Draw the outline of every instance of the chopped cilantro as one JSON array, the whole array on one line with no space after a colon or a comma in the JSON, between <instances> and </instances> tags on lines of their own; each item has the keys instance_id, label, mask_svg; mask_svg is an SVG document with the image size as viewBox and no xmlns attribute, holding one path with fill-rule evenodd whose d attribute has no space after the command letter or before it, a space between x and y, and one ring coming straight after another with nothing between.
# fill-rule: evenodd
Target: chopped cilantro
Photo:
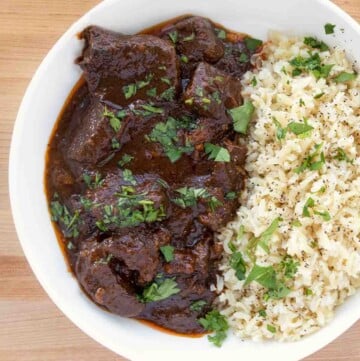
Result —
<instances>
[{"instance_id":1,"label":"chopped cilantro","mask_svg":"<svg viewBox=\"0 0 360 361\"><path fill-rule=\"evenodd\" d=\"M292 75L295 76L301 75L303 71L307 71L312 73L316 79L323 78L327 78L333 66L334 65L321 65L321 59L318 53L313 53L307 58L301 57L303 56L298 56L294 58L289 62L294 68Z\"/></svg>"},{"instance_id":2,"label":"chopped cilantro","mask_svg":"<svg viewBox=\"0 0 360 361\"><path fill-rule=\"evenodd\" d=\"M66 228L62 231L65 237L69 237L76 238L79 234L78 226L80 222L79 216L79 212L75 210L74 215L70 213L66 206L61 204L58 199L58 197L55 193L54 200L50 203L51 219L52 221L57 222L61 224Z\"/></svg>"},{"instance_id":3,"label":"chopped cilantro","mask_svg":"<svg viewBox=\"0 0 360 361\"><path fill-rule=\"evenodd\" d=\"M167 101L173 101L175 96L175 87L173 86L171 87L170 87L161 93L160 98Z\"/></svg>"},{"instance_id":4,"label":"chopped cilantro","mask_svg":"<svg viewBox=\"0 0 360 361\"><path fill-rule=\"evenodd\" d=\"M246 46L248 50L252 51L256 51L261 45L262 47L263 42L261 40L253 38L248 37L244 39L245 46Z\"/></svg>"},{"instance_id":5,"label":"chopped cilantro","mask_svg":"<svg viewBox=\"0 0 360 361\"><path fill-rule=\"evenodd\" d=\"M251 84L254 88L257 84L257 80L255 76L254 76L251 81Z\"/></svg>"},{"instance_id":6,"label":"chopped cilantro","mask_svg":"<svg viewBox=\"0 0 360 361\"><path fill-rule=\"evenodd\" d=\"M267 316L266 310L264 309L260 310L258 311L260 312L258 312L261 317L266 318Z\"/></svg>"},{"instance_id":7,"label":"chopped cilantro","mask_svg":"<svg viewBox=\"0 0 360 361\"><path fill-rule=\"evenodd\" d=\"M306 296L312 295L313 293L313 291L309 288L305 288L304 292Z\"/></svg>"},{"instance_id":8,"label":"chopped cilantro","mask_svg":"<svg viewBox=\"0 0 360 361\"><path fill-rule=\"evenodd\" d=\"M240 280L244 280L245 279L246 269L246 264L241 253L242 252L233 252L230 258L230 267L235 270L235 274L238 279Z\"/></svg>"},{"instance_id":9,"label":"chopped cilantro","mask_svg":"<svg viewBox=\"0 0 360 361\"><path fill-rule=\"evenodd\" d=\"M304 40L304 44L310 46L311 48L318 49L322 52L325 51L329 50L329 48L325 42L324 44L324 42L312 37L305 37Z\"/></svg>"},{"instance_id":10,"label":"chopped cilantro","mask_svg":"<svg viewBox=\"0 0 360 361\"><path fill-rule=\"evenodd\" d=\"M307 135L314 129L312 126L308 125L306 121L304 122L306 123L301 123L293 122L289 123L288 126L289 131L290 131L296 135Z\"/></svg>"},{"instance_id":11,"label":"chopped cilantro","mask_svg":"<svg viewBox=\"0 0 360 361\"><path fill-rule=\"evenodd\" d=\"M178 32L175 30L169 33L168 34L169 37L174 44L176 44L176 43L178 39Z\"/></svg>"},{"instance_id":12,"label":"chopped cilantro","mask_svg":"<svg viewBox=\"0 0 360 361\"><path fill-rule=\"evenodd\" d=\"M302 215L305 217L310 217L310 213L309 208L313 208L315 206L315 202L313 198L309 197L305 203L303 207L303 210Z\"/></svg>"},{"instance_id":13,"label":"chopped cilantro","mask_svg":"<svg viewBox=\"0 0 360 361\"><path fill-rule=\"evenodd\" d=\"M282 272L283 270L284 276L287 279L292 279L297 271L298 270L299 262L294 261L292 257L288 255L283 258L284 259L280 262L279 267Z\"/></svg>"},{"instance_id":14,"label":"chopped cilantro","mask_svg":"<svg viewBox=\"0 0 360 361\"><path fill-rule=\"evenodd\" d=\"M148 104L146 104L141 106L144 110L151 113L162 114L164 112L163 108L156 107L152 105Z\"/></svg>"},{"instance_id":15,"label":"chopped cilantro","mask_svg":"<svg viewBox=\"0 0 360 361\"><path fill-rule=\"evenodd\" d=\"M215 196L211 196L208 201L208 205L210 208L212 212L214 212L216 208L222 205L222 202L218 200Z\"/></svg>"},{"instance_id":16,"label":"chopped cilantro","mask_svg":"<svg viewBox=\"0 0 360 361\"><path fill-rule=\"evenodd\" d=\"M354 80L357 78L357 74L355 73L351 73L343 72L334 78L334 81L337 83L342 83Z\"/></svg>"},{"instance_id":17,"label":"chopped cilantro","mask_svg":"<svg viewBox=\"0 0 360 361\"><path fill-rule=\"evenodd\" d=\"M132 185L136 185L137 183L137 182L130 169L124 169L123 172L123 177L124 181L131 184Z\"/></svg>"},{"instance_id":18,"label":"chopped cilantro","mask_svg":"<svg viewBox=\"0 0 360 361\"><path fill-rule=\"evenodd\" d=\"M314 96L314 99L318 99L322 97L322 96L326 93L322 92L317 94Z\"/></svg>"},{"instance_id":19,"label":"chopped cilantro","mask_svg":"<svg viewBox=\"0 0 360 361\"><path fill-rule=\"evenodd\" d=\"M268 324L267 326L267 330L272 333L276 333L276 327L272 325Z\"/></svg>"},{"instance_id":20,"label":"chopped cilantro","mask_svg":"<svg viewBox=\"0 0 360 361\"><path fill-rule=\"evenodd\" d=\"M158 276L155 281L145 288L142 293L139 297L144 303L160 301L168 298L180 292L180 290L174 278L168 278L164 279Z\"/></svg>"},{"instance_id":21,"label":"chopped cilantro","mask_svg":"<svg viewBox=\"0 0 360 361\"><path fill-rule=\"evenodd\" d=\"M112 138L111 143L112 149L118 149L120 148L120 144L118 140L116 138Z\"/></svg>"},{"instance_id":22,"label":"chopped cilantro","mask_svg":"<svg viewBox=\"0 0 360 361\"><path fill-rule=\"evenodd\" d=\"M321 211L323 212L315 210L314 209L314 214L321 216L324 221L326 221L326 222L331 220L331 217L328 211Z\"/></svg>"},{"instance_id":23,"label":"chopped cilantro","mask_svg":"<svg viewBox=\"0 0 360 361\"><path fill-rule=\"evenodd\" d=\"M215 332L215 335L212 336L208 335L208 340L214 344L215 346L220 347L227 336L227 332L229 328L229 326L225 317L225 316L221 315L218 310L213 310L206 314L205 318L200 318L198 321L203 328L208 331Z\"/></svg>"},{"instance_id":24,"label":"chopped cilantro","mask_svg":"<svg viewBox=\"0 0 360 361\"><path fill-rule=\"evenodd\" d=\"M107 107L104 108L103 117L109 118L110 125L116 133L120 130L121 126L121 122L118 116L115 116L115 114L107 109ZM125 114L124 117L126 114L125 112ZM119 115L119 113L117 114Z\"/></svg>"},{"instance_id":25,"label":"chopped cilantro","mask_svg":"<svg viewBox=\"0 0 360 361\"><path fill-rule=\"evenodd\" d=\"M334 159L336 159L340 161L344 161L352 164L353 163L353 159L350 159L342 148L337 148L337 153L335 157L334 155Z\"/></svg>"},{"instance_id":26,"label":"chopped cilantro","mask_svg":"<svg viewBox=\"0 0 360 361\"><path fill-rule=\"evenodd\" d=\"M170 245L160 246L160 250L163 255L166 262L171 262L174 258L174 247Z\"/></svg>"},{"instance_id":27,"label":"chopped cilantro","mask_svg":"<svg viewBox=\"0 0 360 361\"><path fill-rule=\"evenodd\" d=\"M134 158L133 156L126 154L124 154L121 159L120 161L119 159L118 166L121 167L122 167L132 161Z\"/></svg>"},{"instance_id":28,"label":"chopped cilantro","mask_svg":"<svg viewBox=\"0 0 360 361\"><path fill-rule=\"evenodd\" d=\"M232 200L236 199L237 197L237 192L231 191L229 193L228 191L225 195L225 199Z\"/></svg>"},{"instance_id":29,"label":"chopped cilantro","mask_svg":"<svg viewBox=\"0 0 360 361\"><path fill-rule=\"evenodd\" d=\"M274 117L273 116L273 121L276 127L276 136L279 141L280 141L286 137L287 132L287 128L283 128L278 120Z\"/></svg>"},{"instance_id":30,"label":"chopped cilantro","mask_svg":"<svg viewBox=\"0 0 360 361\"><path fill-rule=\"evenodd\" d=\"M193 151L193 146L189 144L182 146L177 145L179 140L177 136L177 131L184 128L184 124L180 121L172 117L168 117L167 122L161 122L157 123L149 135L149 138L151 141L158 142L162 145L165 153L173 164L175 162L182 156L183 153L189 153Z\"/></svg>"},{"instance_id":31,"label":"chopped cilantro","mask_svg":"<svg viewBox=\"0 0 360 361\"><path fill-rule=\"evenodd\" d=\"M125 98L126 99L128 100L129 99L135 95L137 91L137 88L135 83L131 83L133 84L130 84L123 86L123 91Z\"/></svg>"},{"instance_id":32,"label":"chopped cilantro","mask_svg":"<svg viewBox=\"0 0 360 361\"><path fill-rule=\"evenodd\" d=\"M192 302L190 306L190 310L195 312L199 312L202 311L203 307L207 304L207 302L203 300L198 300L193 302Z\"/></svg>"},{"instance_id":33,"label":"chopped cilantro","mask_svg":"<svg viewBox=\"0 0 360 361\"><path fill-rule=\"evenodd\" d=\"M188 63L189 61L188 57L185 55L181 55L181 57L180 58L183 63Z\"/></svg>"},{"instance_id":34,"label":"chopped cilantro","mask_svg":"<svg viewBox=\"0 0 360 361\"><path fill-rule=\"evenodd\" d=\"M90 175L92 174L84 173L83 175L83 179L88 188L93 189L102 186L104 180L99 172L95 172L97 173Z\"/></svg>"},{"instance_id":35,"label":"chopped cilantro","mask_svg":"<svg viewBox=\"0 0 360 361\"><path fill-rule=\"evenodd\" d=\"M205 143L204 148L205 146L205 153L208 154L208 158L213 160L217 162L230 162L230 154L227 149L220 146L209 143Z\"/></svg>"},{"instance_id":36,"label":"chopped cilantro","mask_svg":"<svg viewBox=\"0 0 360 361\"><path fill-rule=\"evenodd\" d=\"M335 30L336 25L329 23L328 23L324 25L325 33L325 34L330 35L328 34L333 34L334 32L334 28Z\"/></svg>"},{"instance_id":37,"label":"chopped cilantro","mask_svg":"<svg viewBox=\"0 0 360 361\"><path fill-rule=\"evenodd\" d=\"M183 187L176 190L176 192L180 194L180 197L172 200L175 204L182 208L190 207L195 206L197 201L200 197L204 199L209 197L209 193L208 192L205 188Z\"/></svg>"},{"instance_id":38,"label":"chopped cilantro","mask_svg":"<svg viewBox=\"0 0 360 361\"><path fill-rule=\"evenodd\" d=\"M248 126L248 125L251 119L255 109L253 105L250 101L244 101L246 102L242 105L238 107L229 110L229 113L233 121L234 129L237 132L244 134L246 134Z\"/></svg>"},{"instance_id":39,"label":"chopped cilantro","mask_svg":"<svg viewBox=\"0 0 360 361\"><path fill-rule=\"evenodd\" d=\"M157 95L157 91L156 87L154 87L150 89L148 90L147 90L146 94L151 97L155 97Z\"/></svg>"},{"instance_id":40,"label":"chopped cilantro","mask_svg":"<svg viewBox=\"0 0 360 361\"><path fill-rule=\"evenodd\" d=\"M295 220L291 222L291 226L295 227L299 227L302 226L301 222L299 220Z\"/></svg>"},{"instance_id":41,"label":"chopped cilantro","mask_svg":"<svg viewBox=\"0 0 360 361\"><path fill-rule=\"evenodd\" d=\"M283 220L279 217L277 217L264 232L261 233L260 236L250 239L246 248L246 251L248 256L251 260L255 260L255 251L257 247L258 246L259 246L267 253L269 253L269 249L268 244L273 234L275 233L279 226L279 222Z\"/></svg>"},{"instance_id":42,"label":"chopped cilantro","mask_svg":"<svg viewBox=\"0 0 360 361\"><path fill-rule=\"evenodd\" d=\"M215 29L216 34L217 32L217 37L220 39L226 39L226 35L227 37L225 30L221 29Z\"/></svg>"},{"instance_id":43,"label":"chopped cilantro","mask_svg":"<svg viewBox=\"0 0 360 361\"><path fill-rule=\"evenodd\" d=\"M315 151L305 158L299 167L295 168L295 173L299 174L303 172L308 169L311 170L317 170L321 169L324 164L325 166L325 156L323 152L319 153L322 147L322 143L320 144L315 145ZM314 160L319 156L320 156L320 160L316 161Z\"/></svg>"},{"instance_id":44,"label":"chopped cilantro","mask_svg":"<svg viewBox=\"0 0 360 361\"><path fill-rule=\"evenodd\" d=\"M249 56L245 53L241 53L238 60L239 60L240 63L245 63L249 61Z\"/></svg>"}]
</instances>

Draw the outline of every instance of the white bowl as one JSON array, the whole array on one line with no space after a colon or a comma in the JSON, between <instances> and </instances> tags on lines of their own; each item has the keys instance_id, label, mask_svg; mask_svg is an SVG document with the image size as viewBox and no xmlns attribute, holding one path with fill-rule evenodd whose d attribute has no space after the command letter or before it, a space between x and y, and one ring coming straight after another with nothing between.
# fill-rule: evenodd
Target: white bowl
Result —
<instances>
[{"instance_id":1,"label":"white bowl","mask_svg":"<svg viewBox=\"0 0 360 361\"><path fill-rule=\"evenodd\" d=\"M352 19L329 1L325 0L185 0L178 1L160 0L155 1L139 0L123 1L109 0L101 3L75 23L54 46L38 69L29 86L22 102L14 128L10 157L10 193L12 209L16 227L24 252L38 280L54 302L79 328L103 345L119 354L136 361L189 360L201 358L209 360L232 359L291 361L300 359L318 350L336 338L360 318L360 296L359 292L337 309L335 319L320 331L295 343L278 343L272 342L256 343L249 341L243 342L231 336L220 349L210 345L205 337L196 339L172 336L155 330L136 321L119 317L104 311L91 302L80 289L76 280L69 272L57 242L48 212L44 190L44 171L46 146L55 122L64 102L81 73L79 67L74 64L74 60L80 53L82 45L75 35L89 24L96 24L117 31L131 34L151 25L179 15L192 13L205 16L230 28L265 39L269 30L278 30L298 34L313 34L332 45L338 44L347 50L349 56L360 61L360 26ZM337 25L336 36L325 36L323 26L327 21Z\"/></svg>"}]
</instances>

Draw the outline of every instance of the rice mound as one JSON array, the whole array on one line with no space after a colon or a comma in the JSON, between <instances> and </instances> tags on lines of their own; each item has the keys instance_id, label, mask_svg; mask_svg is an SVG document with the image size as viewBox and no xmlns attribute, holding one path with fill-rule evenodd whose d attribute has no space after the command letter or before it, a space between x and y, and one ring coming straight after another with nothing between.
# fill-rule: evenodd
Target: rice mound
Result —
<instances>
[{"instance_id":1,"label":"rice mound","mask_svg":"<svg viewBox=\"0 0 360 361\"><path fill-rule=\"evenodd\" d=\"M245 189L241 195L241 206L234 221L230 222L217 238L223 243L225 255L220 268L223 274L213 288L219 292L218 303L222 314L228 318L229 325L237 336L256 340L271 339L286 341L296 340L319 329L332 319L336 306L342 303L360 287L360 84L359 77L351 82L337 83L331 79L344 71L352 73L354 71L343 50L333 49L319 53L324 64L335 64L327 79L317 79L307 72L299 76L292 76L293 67L288 62L296 56L308 57L309 47L304 45L303 38L288 37L273 33L264 48L264 59L259 69L246 73L242 81L244 99L252 102L256 109L253 121L249 128L247 170L249 176ZM254 264L246 254L246 247L249 240L260 235L277 217L281 217L278 230L270 237L268 254L260 247L256 248L256 264L263 266L279 264L286 254L299 262L298 270L290 281L291 292L284 298L263 300L267 290L255 281L246 286L236 277L235 272L229 265L230 254L229 241L241 252L247 265L247 274ZM278 141L273 116L284 128L292 121L301 122L305 117L314 129L309 137L301 138L289 131L283 140ZM322 144L326 164L319 170L306 170L299 174L294 171L317 144ZM310 217L303 217L303 207L310 196L318 209L329 213L331 219L327 221L312 211ZM333 159L341 147L352 162ZM266 316L258 314L260 310L265 310ZM324 93L319 99L313 97Z\"/></svg>"}]
</instances>

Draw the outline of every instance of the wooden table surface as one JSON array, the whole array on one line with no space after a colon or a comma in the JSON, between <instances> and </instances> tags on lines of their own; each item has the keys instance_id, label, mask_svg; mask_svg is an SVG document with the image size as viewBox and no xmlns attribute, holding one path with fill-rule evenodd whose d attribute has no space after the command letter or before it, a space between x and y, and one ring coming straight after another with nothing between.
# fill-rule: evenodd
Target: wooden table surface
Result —
<instances>
[{"instance_id":1,"label":"wooden table surface","mask_svg":"<svg viewBox=\"0 0 360 361\"><path fill-rule=\"evenodd\" d=\"M93 361L125 360L93 341L69 321L50 300L38 283L29 267L21 249L14 228L9 205L7 172L8 154L13 125L19 105L26 87L40 62L62 33L77 19L96 4L100 0L1 0L0 11L0 220L0 360L28 361L32 360L57 361ZM308 361L360 360L360 321L347 332L327 347L306 359ZM354 17L360 21L360 0L333 0Z\"/></svg>"}]
</instances>

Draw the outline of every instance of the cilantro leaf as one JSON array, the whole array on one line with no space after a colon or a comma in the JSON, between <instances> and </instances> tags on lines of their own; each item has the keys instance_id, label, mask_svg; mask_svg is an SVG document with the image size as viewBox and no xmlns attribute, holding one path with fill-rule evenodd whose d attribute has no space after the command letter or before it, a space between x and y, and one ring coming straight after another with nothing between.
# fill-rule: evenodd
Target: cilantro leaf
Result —
<instances>
[{"instance_id":1,"label":"cilantro leaf","mask_svg":"<svg viewBox=\"0 0 360 361\"><path fill-rule=\"evenodd\" d=\"M292 257L288 255L283 258L279 265L280 271L281 269L284 273L284 277L288 279L289 279L293 278L298 269L299 264L300 266L299 262L294 261Z\"/></svg>"},{"instance_id":2,"label":"cilantro leaf","mask_svg":"<svg viewBox=\"0 0 360 361\"><path fill-rule=\"evenodd\" d=\"M174 258L174 247L170 245L160 246L160 250L163 255L166 262L171 262Z\"/></svg>"},{"instance_id":3,"label":"cilantro leaf","mask_svg":"<svg viewBox=\"0 0 360 361\"><path fill-rule=\"evenodd\" d=\"M124 154L120 160L118 162L118 166L121 167L122 167L132 161L134 158L133 156L126 154Z\"/></svg>"},{"instance_id":4,"label":"cilantro leaf","mask_svg":"<svg viewBox=\"0 0 360 361\"><path fill-rule=\"evenodd\" d=\"M302 123L292 122L288 124L288 128L290 131L296 135L302 135L302 134L306 133L308 134L311 130L315 129L313 127L305 123L306 124Z\"/></svg>"},{"instance_id":5,"label":"cilantro leaf","mask_svg":"<svg viewBox=\"0 0 360 361\"><path fill-rule=\"evenodd\" d=\"M137 183L137 182L130 169L124 169L122 174L123 176L124 181L131 184L132 185L136 185Z\"/></svg>"},{"instance_id":6,"label":"cilantro leaf","mask_svg":"<svg viewBox=\"0 0 360 361\"><path fill-rule=\"evenodd\" d=\"M182 208L190 207L195 206L198 199L201 198L206 198L210 197L208 191L204 188L187 187L183 187L176 190L176 192L180 194L180 198L171 199L174 203Z\"/></svg>"},{"instance_id":7,"label":"cilantro leaf","mask_svg":"<svg viewBox=\"0 0 360 361\"><path fill-rule=\"evenodd\" d=\"M318 49L323 52L329 50L329 48L327 44L325 43L324 42L312 37L305 37L304 40L304 44L310 46L311 48Z\"/></svg>"},{"instance_id":8,"label":"cilantro leaf","mask_svg":"<svg viewBox=\"0 0 360 361\"><path fill-rule=\"evenodd\" d=\"M357 74L355 73L351 73L343 72L334 78L334 81L337 83L342 83L354 80L357 78Z\"/></svg>"},{"instance_id":9,"label":"cilantro leaf","mask_svg":"<svg viewBox=\"0 0 360 361\"><path fill-rule=\"evenodd\" d=\"M169 33L168 34L169 37L174 44L176 44L176 43L178 39L178 32L175 30Z\"/></svg>"},{"instance_id":10,"label":"cilantro leaf","mask_svg":"<svg viewBox=\"0 0 360 361\"><path fill-rule=\"evenodd\" d=\"M231 109L228 111L233 121L234 129L237 132L244 134L246 134L248 126L249 123L252 117L255 110L254 106L253 105L250 101L244 101L246 102L242 105L238 107Z\"/></svg>"},{"instance_id":11,"label":"cilantro leaf","mask_svg":"<svg viewBox=\"0 0 360 361\"><path fill-rule=\"evenodd\" d=\"M280 141L286 137L287 132L287 128L283 128L278 120L274 117L273 116L273 121L276 127L276 136L279 141Z\"/></svg>"},{"instance_id":12,"label":"cilantro leaf","mask_svg":"<svg viewBox=\"0 0 360 361\"><path fill-rule=\"evenodd\" d=\"M134 96L137 92L137 88L135 83L131 83L133 84L130 84L123 86L122 90L126 100L127 100Z\"/></svg>"},{"instance_id":13,"label":"cilantro leaf","mask_svg":"<svg viewBox=\"0 0 360 361\"><path fill-rule=\"evenodd\" d=\"M202 300L198 300L193 302L192 302L190 306L190 310L196 312L200 312L207 303L206 301Z\"/></svg>"},{"instance_id":14,"label":"cilantro leaf","mask_svg":"<svg viewBox=\"0 0 360 361\"><path fill-rule=\"evenodd\" d=\"M227 336L227 332L229 328L229 326L225 316L221 315L218 310L213 310L208 312L204 318L200 318L198 321L203 328L208 331L215 332L215 335L211 336L208 336L208 340L214 344L215 346L220 347Z\"/></svg>"},{"instance_id":15,"label":"cilantro leaf","mask_svg":"<svg viewBox=\"0 0 360 361\"><path fill-rule=\"evenodd\" d=\"M337 153L334 159L336 159L340 161L344 161L352 164L353 163L353 159L350 159L342 148L337 148Z\"/></svg>"},{"instance_id":16,"label":"cilantro leaf","mask_svg":"<svg viewBox=\"0 0 360 361\"><path fill-rule=\"evenodd\" d=\"M313 208L315 206L315 202L313 198L309 197L305 203L303 207L303 210L302 215L305 217L310 217L310 215L309 208Z\"/></svg>"},{"instance_id":17,"label":"cilantro leaf","mask_svg":"<svg viewBox=\"0 0 360 361\"><path fill-rule=\"evenodd\" d=\"M321 169L324 164L325 166L325 156L323 152L320 153L323 144L321 143L322 144L317 144L316 143L314 152L310 153L303 161L300 166L294 169L295 173L299 174L303 172L308 169L311 170L317 170ZM314 160L319 156L320 156L320 160L316 161Z\"/></svg>"},{"instance_id":18,"label":"cilantro leaf","mask_svg":"<svg viewBox=\"0 0 360 361\"><path fill-rule=\"evenodd\" d=\"M246 248L246 251L248 256L251 260L255 260L255 251L257 246L259 246L264 249L265 252L269 253L269 249L268 244L272 236L278 228L279 226L279 222L283 220L279 217L277 217L263 233L258 237L254 237L250 239L248 244Z\"/></svg>"},{"instance_id":19,"label":"cilantro leaf","mask_svg":"<svg viewBox=\"0 0 360 361\"><path fill-rule=\"evenodd\" d=\"M252 51L256 51L261 45L262 47L263 41L261 40L249 37L248 37L244 39L245 46L246 46L248 50Z\"/></svg>"},{"instance_id":20,"label":"cilantro leaf","mask_svg":"<svg viewBox=\"0 0 360 361\"><path fill-rule=\"evenodd\" d=\"M235 274L236 276L240 281L245 279L246 269L246 264L241 253L242 252L233 252L230 258L230 267L236 271Z\"/></svg>"},{"instance_id":21,"label":"cilantro leaf","mask_svg":"<svg viewBox=\"0 0 360 361\"><path fill-rule=\"evenodd\" d=\"M157 278L153 283L148 286L143 290L142 295L139 297L144 303L160 301L168 298L180 292L180 290L174 278L170 278L162 279Z\"/></svg>"},{"instance_id":22,"label":"cilantro leaf","mask_svg":"<svg viewBox=\"0 0 360 361\"><path fill-rule=\"evenodd\" d=\"M336 25L329 23L328 23L324 25L325 33L325 34L330 35L328 34L333 34L334 32L334 28L335 30Z\"/></svg>"},{"instance_id":23,"label":"cilantro leaf","mask_svg":"<svg viewBox=\"0 0 360 361\"><path fill-rule=\"evenodd\" d=\"M230 162L230 154L227 149L210 143L205 143L204 148L205 146L205 153L209 155L208 159L212 159L217 162Z\"/></svg>"}]
</instances>

